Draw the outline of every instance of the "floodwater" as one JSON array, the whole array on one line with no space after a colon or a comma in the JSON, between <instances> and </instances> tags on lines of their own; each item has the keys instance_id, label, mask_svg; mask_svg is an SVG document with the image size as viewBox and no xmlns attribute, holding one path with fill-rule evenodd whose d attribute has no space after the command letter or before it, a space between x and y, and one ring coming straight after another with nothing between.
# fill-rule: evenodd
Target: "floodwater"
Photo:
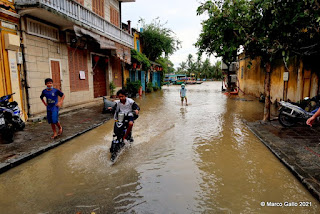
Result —
<instances>
[{"instance_id":1,"label":"floodwater","mask_svg":"<svg viewBox=\"0 0 320 214\"><path fill-rule=\"evenodd\" d=\"M309 213L320 213L319 203L279 161L246 127L242 120L253 121L262 118L263 105L251 97L228 97L221 93L221 82L206 82L200 85L187 85L189 106L181 106L179 98L179 86L164 86L163 90L135 99L142 109L141 114L134 127L134 135L135 141L131 149L126 150L115 165L111 166L109 151L112 134L113 120L75 139L0 175L0 213L152 213ZM283 203L281 207L268 207L267 202ZM312 202L310 207L300 207L298 202ZM295 207L285 206L285 202L298 203Z\"/></svg>"}]
</instances>

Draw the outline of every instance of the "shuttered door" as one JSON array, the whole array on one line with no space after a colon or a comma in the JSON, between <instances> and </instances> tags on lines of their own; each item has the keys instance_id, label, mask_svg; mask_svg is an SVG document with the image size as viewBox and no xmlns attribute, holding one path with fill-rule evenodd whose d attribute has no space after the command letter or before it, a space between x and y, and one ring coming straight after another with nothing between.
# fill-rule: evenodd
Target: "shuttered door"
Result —
<instances>
[{"instance_id":1,"label":"shuttered door","mask_svg":"<svg viewBox=\"0 0 320 214\"><path fill-rule=\"evenodd\" d=\"M97 64L94 68L93 72L94 72L93 78L94 84L94 96L95 98L103 96L106 96L107 93L106 88L107 90L106 83L106 65L104 64L105 60L102 58L100 58Z\"/></svg>"},{"instance_id":2,"label":"shuttered door","mask_svg":"<svg viewBox=\"0 0 320 214\"><path fill-rule=\"evenodd\" d=\"M68 47L68 56L69 70L70 86L70 90L71 92L82 91L89 91L88 76L87 55L87 51L85 50L73 49L75 48ZM80 79L80 71L84 71L85 73L85 79Z\"/></svg>"},{"instance_id":3,"label":"shuttered door","mask_svg":"<svg viewBox=\"0 0 320 214\"><path fill-rule=\"evenodd\" d=\"M84 5L84 0L75 0L82 5Z\"/></svg>"},{"instance_id":4,"label":"shuttered door","mask_svg":"<svg viewBox=\"0 0 320 214\"><path fill-rule=\"evenodd\" d=\"M116 9L111 6L110 7L110 22L115 25L118 26L119 26L119 13Z\"/></svg>"},{"instance_id":5,"label":"shuttered door","mask_svg":"<svg viewBox=\"0 0 320 214\"><path fill-rule=\"evenodd\" d=\"M122 87L122 76L121 67L121 63L120 59L116 57L112 57L112 69L113 77L113 81L117 87Z\"/></svg>"},{"instance_id":6,"label":"shuttered door","mask_svg":"<svg viewBox=\"0 0 320 214\"><path fill-rule=\"evenodd\" d=\"M104 0L92 0L92 8L95 13L103 17L104 17Z\"/></svg>"},{"instance_id":7,"label":"shuttered door","mask_svg":"<svg viewBox=\"0 0 320 214\"><path fill-rule=\"evenodd\" d=\"M303 96L302 98L308 97L310 96L311 82L311 70L304 70L303 85Z\"/></svg>"},{"instance_id":8,"label":"shuttered door","mask_svg":"<svg viewBox=\"0 0 320 214\"><path fill-rule=\"evenodd\" d=\"M57 61L51 60L51 70L53 83L53 87L58 89L61 90L61 86L60 71L60 66L59 61Z\"/></svg>"},{"instance_id":9,"label":"shuttered door","mask_svg":"<svg viewBox=\"0 0 320 214\"><path fill-rule=\"evenodd\" d=\"M146 86L145 81L145 71L141 71L141 82L143 91L145 91L145 84Z\"/></svg>"}]
</instances>

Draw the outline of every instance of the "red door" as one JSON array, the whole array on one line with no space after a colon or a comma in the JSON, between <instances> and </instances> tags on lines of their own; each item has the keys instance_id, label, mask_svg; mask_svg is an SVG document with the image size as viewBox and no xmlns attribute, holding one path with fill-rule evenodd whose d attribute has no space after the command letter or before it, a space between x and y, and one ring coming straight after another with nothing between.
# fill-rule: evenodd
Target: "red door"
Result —
<instances>
[{"instance_id":1,"label":"red door","mask_svg":"<svg viewBox=\"0 0 320 214\"><path fill-rule=\"evenodd\" d=\"M93 74L94 88L94 98L100 97L102 96L106 96L107 94L106 75L106 68L107 63L105 63L105 58L100 57L98 61L98 62L93 63L93 68L94 76Z\"/></svg>"},{"instance_id":2,"label":"red door","mask_svg":"<svg viewBox=\"0 0 320 214\"><path fill-rule=\"evenodd\" d=\"M112 57L112 66L113 80L114 84L115 82L116 87L122 87L122 76L121 63L120 59L116 57Z\"/></svg>"},{"instance_id":3,"label":"red door","mask_svg":"<svg viewBox=\"0 0 320 214\"><path fill-rule=\"evenodd\" d=\"M58 61L51 60L51 70L53 82L53 87L58 89L61 90L61 86L60 69L60 62Z\"/></svg>"}]
</instances>

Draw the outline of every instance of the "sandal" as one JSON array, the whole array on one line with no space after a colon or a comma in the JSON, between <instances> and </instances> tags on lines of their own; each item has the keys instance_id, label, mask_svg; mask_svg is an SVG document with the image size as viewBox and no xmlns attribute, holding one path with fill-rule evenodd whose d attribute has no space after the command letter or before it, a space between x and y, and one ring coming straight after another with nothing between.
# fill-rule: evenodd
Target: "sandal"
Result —
<instances>
[{"instance_id":1,"label":"sandal","mask_svg":"<svg viewBox=\"0 0 320 214\"><path fill-rule=\"evenodd\" d=\"M56 139L57 137L57 135L53 135L52 137L51 135L51 139Z\"/></svg>"},{"instance_id":2,"label":"sandal","mask_svg":"<svg viewBox=\"0 0 320 214\"><path fill-rule=\"evenodd\" d=\"M58 135L56 136L58 136L62 135L63 131L63 128L61 126L61 132L59 129Z\"/></svg>"}]
</instances>

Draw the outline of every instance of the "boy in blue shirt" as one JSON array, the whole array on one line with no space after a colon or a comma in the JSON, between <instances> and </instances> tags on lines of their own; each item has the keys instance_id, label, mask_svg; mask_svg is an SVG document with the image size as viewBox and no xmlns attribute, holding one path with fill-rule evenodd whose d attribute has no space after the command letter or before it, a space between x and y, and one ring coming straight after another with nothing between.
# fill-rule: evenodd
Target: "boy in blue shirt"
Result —
<instances>
[{"instance_id":1,"label":"boy in blue shirt","mask_svg":"<svg viewBox=\"0 0 320 214\"><path fill-rule=\"evenodd\" d=\"M45 84L47 88L43 90L41 95L40 98L45 106L47 107L47 118L49 125L50 123L53 131L53 134L51 138L54 139L59 135L61 135L63 131L63 129L58 119L59 113L59 108L62 104L65 97L65 95L59 90L55 88L53 88L53 81L51 78L47 78L46 80L45 78ZM59 130L57 134L55 125L56 126L57 126ZM44 101L43 97L46 97L47 102ZM62 97L61 98L60 101L58 100L58 96Z\"/></svg>"},{"instance_id":2,"label":"boy in blue shirt","mask_svg":"<svg viewBox=\"0 0 320 214\"><path fill-rule=\"evenodd\" d=\"M186 102L186 107L188 105L187 102L187 96L186 95L187 89L185 88L185 84L181 84L180 94L181 100L181 105L183 105L184 98Z\"/></svg>"}]
</instances>

